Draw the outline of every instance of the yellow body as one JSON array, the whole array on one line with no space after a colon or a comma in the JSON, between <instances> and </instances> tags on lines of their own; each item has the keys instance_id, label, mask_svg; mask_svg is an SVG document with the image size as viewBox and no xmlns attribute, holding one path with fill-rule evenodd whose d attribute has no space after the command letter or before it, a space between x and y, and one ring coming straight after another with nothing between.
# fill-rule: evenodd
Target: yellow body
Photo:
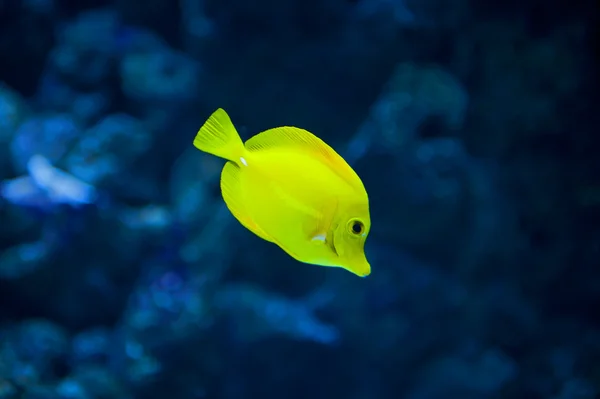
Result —
<instances>
[{"instance_id":1,"label":"yellow body","mask_svg":"<svg viewBox=\"0 0 600 399\"><path fill-rule=\"evenodd\" d=\"M229 209L239 222L260 237L277 245L300 262L324 266L342 267L359 276L370 275L370 266L364 254L364 244L370 229L370 220L367 193L359 177L347 163L330 147L308 131L293 127L279 127L262 132L243 143L225 111L220 108L212 114L199 131L193 143L200 150L228 160L222 171L221 188L224 200Z\"/></svg>"}]
</instances>

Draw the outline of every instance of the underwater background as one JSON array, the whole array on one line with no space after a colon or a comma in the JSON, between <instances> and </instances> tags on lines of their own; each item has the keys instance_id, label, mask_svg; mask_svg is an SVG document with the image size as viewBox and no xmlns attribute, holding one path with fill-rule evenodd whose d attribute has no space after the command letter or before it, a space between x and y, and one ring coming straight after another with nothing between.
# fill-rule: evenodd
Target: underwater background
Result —
<instances>
[{"instance_id":1,"label":"underwater background","mask_svg":"<svg viewBox=\"0 0 600 399\"><path fill-rule=\"evenodd\" d=\"M598 90L598 13L596 1L492 0L0 0L0 399L301 399L592 399L600 397L600 185ZM327 141L358 171L370 196L372 228L365 247L373 272L362 280L344 270L302 264L243 228L227 211L218 188L223 161L194 149L191 142L202 123L219 106L227 110L244 139L273 126L290 125L305 128Z\"/></svg>"}]
</instances>

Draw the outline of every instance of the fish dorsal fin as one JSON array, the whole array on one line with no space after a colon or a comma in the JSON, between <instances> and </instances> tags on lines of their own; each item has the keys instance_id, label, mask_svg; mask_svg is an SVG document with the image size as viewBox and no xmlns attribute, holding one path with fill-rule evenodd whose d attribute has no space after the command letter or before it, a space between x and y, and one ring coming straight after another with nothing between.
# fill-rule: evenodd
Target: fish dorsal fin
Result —
<instances>
[{"instance_id":1,"label":"fish dorsal fin","mask_svg":"<svg viewBox=\"0 0 600 399\"><path fill-rule=\"evenodd\" d=\"M228 208L235 218L246 228L265 240L273 243L273 241L252 219L245 209L243 195L241 188L240 175L240 168L235 164L231 162L227 162L222 171L220 184L223 198Z\"/></svg>"},{"instance_id":2,"label":"fish dorsal fin","mask_svg":"<svg viewBox=\"0 0 600 399\"><path fill-rule=\"evenodd\" d=\"M308 154L315 156L352 187L360 189L364 189L361 180L354 171L340 155L321 139L308 131L300 128L288 126L283 126L264 131L254 136L245 142L245 146L248 151L255 152L276 148L290 148L304 151Z\"/></svg>"}]
</instances>

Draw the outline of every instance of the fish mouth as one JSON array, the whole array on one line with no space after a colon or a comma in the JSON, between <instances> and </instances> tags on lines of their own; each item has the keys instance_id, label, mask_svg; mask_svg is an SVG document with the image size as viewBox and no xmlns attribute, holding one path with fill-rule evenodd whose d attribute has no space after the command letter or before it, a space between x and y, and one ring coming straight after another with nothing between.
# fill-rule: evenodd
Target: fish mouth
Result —
<instances>
[{"instance_id":1,"label":"fish mouth","mask_svg":"<svg viewBox=\"0 0 600 399\"><path fill-rule=\"evenodd\" d=\"M350 271L351 271L356 275L363 278L369 276L371 273L371 269L370 264L366 261L353 265Z\"/></svg>"},{"instance_id":2,"label":"fish mouth","mask_svg":"<svg viewBox=\"0 0 600 399\"><path fill-rule=\"evenodd\" d=\"M358 261L351 259L343 259L338 266L338 267L342 268L349 272L358 277L364 278L368 277L371 273L371 269L370 264L366 261Z\"/></svg>"},{"instance_id":3,"label":"fish mouth","mask_svg":"<svg viewBox=\"0 0 600 399\"><path fill-rule=\"evenodd\" d=\"M371 274L371 270L370 265L367 264L367 266L364 271L357 273L358 276L363 278L369 276Z\"/></svg>"}]
</instances>

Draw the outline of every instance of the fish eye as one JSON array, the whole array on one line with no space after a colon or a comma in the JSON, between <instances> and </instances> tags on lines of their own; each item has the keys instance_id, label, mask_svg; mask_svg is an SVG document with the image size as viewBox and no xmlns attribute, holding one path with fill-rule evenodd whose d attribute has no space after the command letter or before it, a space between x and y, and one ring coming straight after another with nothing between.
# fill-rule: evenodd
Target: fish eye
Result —
<instances>
[{"instance_id":1,"label":"fish eye","mask_svg":"<svg viewBox=\"0 0 600 399\"><path fill-rule=\"evenodd\" d=\"M349 232L353 234L354 235L360 235L364 233L365 229L364 223L363 223L359 220L354 219L350 221L348 225L349 228Z\"/></svg>"}]
</instances>

